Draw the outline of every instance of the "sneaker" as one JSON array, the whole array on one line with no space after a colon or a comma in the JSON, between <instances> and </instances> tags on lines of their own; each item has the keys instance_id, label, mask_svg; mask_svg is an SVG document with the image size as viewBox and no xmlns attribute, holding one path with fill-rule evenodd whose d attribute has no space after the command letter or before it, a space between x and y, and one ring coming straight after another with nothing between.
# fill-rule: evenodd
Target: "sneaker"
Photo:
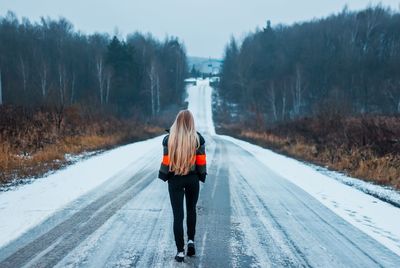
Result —
<instances>
[{"instance_id":1,"label":"sneaker","mask_svg":"<svg viewBox=\"0 0 400 268\"><path fill-rule=\"evenodd\" d=\"M175 257L175 260L178 262L183 262L184 260L184 252L178 252Z\"/></svg>"},{"instance_id":2,"label":"sneaker","mask_svg":"<svg viewBox=\"0 0 400 268\"><path fill-rule=\"evenodd\" d=\"M193 240L189 240L188 242L187 249L187 256L194 256L195 254L195 249L194 242Z\"/></svg>"}]
</instances>

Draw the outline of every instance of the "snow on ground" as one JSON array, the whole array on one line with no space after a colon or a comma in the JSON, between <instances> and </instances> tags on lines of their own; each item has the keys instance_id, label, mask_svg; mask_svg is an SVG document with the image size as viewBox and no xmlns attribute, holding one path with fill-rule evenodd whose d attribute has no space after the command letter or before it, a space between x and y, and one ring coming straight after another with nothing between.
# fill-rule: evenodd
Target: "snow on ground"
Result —
<instances>
[{"instance_id":1,"label":"snow on ground","mask_svg":"<svg viewBox=\"0 0 400 268\"><path fill-rule=\"evenodd\" d=\"M61 169L88 158L93 156L102 152L104 152L104 150L96 150L92 151L87 151L77 154L68 154L68 153L64 155L66 162L58 169ZM38 177L31 176L33 177L20 178L16 178L12 180L11 181L0 185L0 192L15 190L23 185L32 183L36 181ZM47 177L56 172L57 172L57 169L53 169L48 171L40 176L42 178ZM56 159L55 162L59 162L61 160Z\"/></svg>"},{"instance_id":2,"label":"snow on ground","mask_svg":"<svg viewBox=\"0 0 400 268\"><path fill-rule=\"evenodd\" d=\"M343 183L319 172L314 168L294 159L272 152L272 151L250 143L227 136L221 135L225 139L231 141L248 151L275 173L287 179L307 192L338 215L387 247L400 256L400 209L390 204Z\"/></svg>"},{"instance_id":3,"label":"snow on ground","mask_svg":"<svg viewBox=\"0 0 400 268\"><path fill-rule=\"evenodd\" d=\"M38 179L32 183L24 185L13 191L0 192L0 247L15 239L28 230L42 222L54 213L64 207L72 201L93 189L114 176L128 176L133 174L140 166L131 164L138 161L145 161L156 154L162 155L161 141L163 136L150 139L119 147L80 161L64 169L62 169L46 177Z\"/></svg>"},{"instance_id":4,"label":"snow on ground","mask_svg":"<svg viewBox=\"0 0 400 268\"><path fill-rule=\"evenodd\" d=\"M389 186L382 186L374 184L373 183L354 178L348 176L342 173L335 171L330 170L324 167L323 167L309 163L305 163L319 172L324 174L347 185L351 186L367 194L371 195L400 208L400 192L396 190Z\"/></svg>"}]
</instances>

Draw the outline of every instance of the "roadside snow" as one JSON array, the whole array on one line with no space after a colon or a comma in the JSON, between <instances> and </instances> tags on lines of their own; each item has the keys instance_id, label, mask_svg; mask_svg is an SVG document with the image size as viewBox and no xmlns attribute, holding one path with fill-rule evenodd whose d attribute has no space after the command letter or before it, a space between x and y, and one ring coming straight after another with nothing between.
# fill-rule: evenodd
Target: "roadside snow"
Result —
<instances>
[{"instance_id":1,"label":"roadside snow","mask_svg":"<svg viewBox=\"0 0 400 268\"><path fill-rule=\"evenodd\" d=\"M229 136L219 135L221 137L238 145L252 154L262 163L266 165L269 169L300 187L338 215L387 247L398 255L400 255L400 209L379 199L365 193L319 172L314 168L294 159L275 153L270 150L261 147Z\"/></svg>"},{"instance_id":2,"label":"roadside snow","mask_svg":"<svg viewBox=\"0 0 400 268\"><path fill-rule=\"evenodd\" d=\"M0 192L0 247L18 237L31 228L42 222L54 213L62 208L72 201L93 189L112 177L131 166L129 173L132 174L132 168L140 169L140 165L131 165L139 161L144 161L148 158L154 157L155 154L162 155L162 147L160 146L163 135L158 137L116 148L79 161L74 164L45 177L38 179L32 183L21 186L14 191Z\"/></svg>"},{"instance_id":3,"label":"roadside snow","mask_svg":"<svg viewBox=\"0 0 400 268\"><path fill-rule=\"evenodd\" d=\"M382 186L374 184L373 183L350 177L342 173L335 171L330 170L324 167L322 167L309 163L305 163L319 172L324 174L340 182L353 187L365 193L373 196L381 200L391 204L399 208L400 208L400 193L391 187L387 186Z\"/></svg>"},{"instance_id":4,"label":"roadside snow","mask_svg":"<svg viewBox=\"0 0 400 268\"><path fill-rule=\"evenodd\" d=\"M24 185L29 184L35 182L39 178L35 177L28 177L24 178L16 178L8 182L1 185L0 186L0 192L4 192L8 191L15 190ZM66 162L64 165L59 168L61 169L67 167L79 161L81 161L95 155L100 153L104 151L101 150L94 150L96 151L83 152L79 154L66 154L64 155ZM50 170L40 176L41 178L45 178L58 171L57 169L53 170ZM58 159L54 161L60 161Z\"/></svg>"}]
</instances>

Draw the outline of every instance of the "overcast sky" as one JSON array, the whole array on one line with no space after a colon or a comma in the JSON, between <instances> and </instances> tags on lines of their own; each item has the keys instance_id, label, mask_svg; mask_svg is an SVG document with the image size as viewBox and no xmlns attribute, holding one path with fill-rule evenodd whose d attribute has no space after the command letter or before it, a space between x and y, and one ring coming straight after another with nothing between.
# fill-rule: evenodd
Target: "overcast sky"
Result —
<instances>
[{"instance_id":1,"label":"overcast sky","mask_svg":"<svg viewBox=\"0 0 400 268\"><path fill-rule=\"evenodd\" d=\"M252 31L257 27L263 27L268 19L274 24L282 23L286 24L323 17L340 11L346 4L352 10L365 8L369 3L374 4L381 3L399 11L400 0L373 1L361 0L353 0L349 1L339 0L277 0L273 1L263 0L134 0L0 0L0 16L4 16L8 10L14 11L19 18L27 17L32 21L36 21L42 16L48 16L52 18L65 17L74 24L75 30L79 30L85 33L102 32L113 34L117 28L122 36L135 31L150 32L155 36L162 39L167 35L177 36L184 42L189 55L221 58L226 43L232 35L238 38L243 37L245 33Z\"/></svg>"}]
</instances>

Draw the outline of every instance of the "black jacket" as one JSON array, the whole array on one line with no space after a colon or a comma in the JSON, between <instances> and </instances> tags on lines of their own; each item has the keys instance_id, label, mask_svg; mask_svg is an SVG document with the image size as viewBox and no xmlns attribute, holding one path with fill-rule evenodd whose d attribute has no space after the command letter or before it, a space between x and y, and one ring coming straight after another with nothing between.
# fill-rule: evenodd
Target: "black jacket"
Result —
<instances>
[{"instance_id":1,"label":"black jacket","mask_svg":"<svg viewBox=\"0 0 400 268\"><path fill-rule=\"evenodd\" d=\"M198 174L200 179L204 184L207 173L206 164L206 160L205 141L202 135L198 132L199 139L200 143L196 151L196 160L189 173L190 174ZM158 176L161 180L166 181L175 174L169 171L169 165L168 146L168 142L169 134L167 134L163 139L162 143L163 147L163 158L160 167ZM169 128L165 131L169 132Z\"/></svg>"}]
</instances>

